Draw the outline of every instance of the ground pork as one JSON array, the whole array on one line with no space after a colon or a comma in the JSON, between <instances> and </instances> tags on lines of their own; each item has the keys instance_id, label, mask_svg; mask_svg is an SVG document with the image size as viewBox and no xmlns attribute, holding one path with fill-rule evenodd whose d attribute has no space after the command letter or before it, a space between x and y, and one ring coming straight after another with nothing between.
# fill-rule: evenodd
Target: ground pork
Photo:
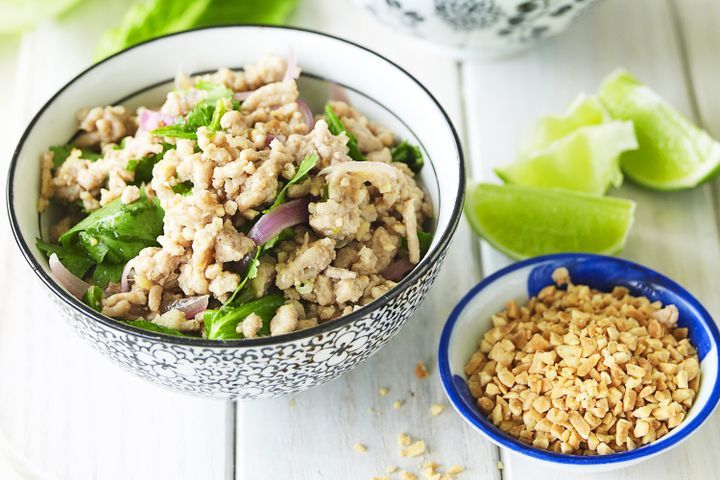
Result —
<instances>
[{"instance_id":1,"label":"ground pork","mask_svg":"<svg viewBox=\"0 0 720 480\"><path fill-rule=\"evenodd\" d=\"M329 265L335 257L335 241L329 238L323 238L297 250L287 261L279 263L276 268L277 275L275 285L282 290L298 285L313 279Z\"/></svg>"}]
</instances>

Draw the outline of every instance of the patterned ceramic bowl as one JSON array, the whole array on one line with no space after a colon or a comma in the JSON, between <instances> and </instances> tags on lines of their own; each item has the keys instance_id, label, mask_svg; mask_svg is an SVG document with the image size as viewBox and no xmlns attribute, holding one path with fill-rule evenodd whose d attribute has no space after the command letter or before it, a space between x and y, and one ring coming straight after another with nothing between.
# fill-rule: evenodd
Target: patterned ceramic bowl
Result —
<instances>
[{"instance_id":1,"label":"patterned ceramic bowl","mask_svg":"<svg viewBox=\"0 0 720 480\"><path fill-rule=\"evenodd\" d=\"M459 141L449 118L431 94L406 71L374 52L341 39L314 32L288 28L260 26L231 26L196 30L172 35L135 46L87 69L57 92L32 120L15 151L9 172L7 201L11 225L21 251L46 288L59 310L78 334L111 359L141 377L173 389L206 396L240 398L258 398L292 393L323 383L351 369L385 344L414 312L436 277L461 214L465 177ZM224 342L173 337L141 330L102 316L78 301L52 278L44 255L35 248L35 238L47 233L47 219L39 219L35 209L38 194L39 156L47 146L66 142L75 132L74 113L83 107L96 105L123 104L131 108L162 102L176 72L199 73L223 67L238 68L269 52L286 55L291 45L304 71L299 84L304 99L319 112L328 97L329 80L343 86L354 106L421 147L428 160L420 178L435 207L435 234L429 252L407 276L385 296L345 317L313 328L276 337Z\"/></svg>"},{"instance_id":2,"label":"patterned ceramic bowl","mask_svg":"<svg viewBox=\"0 0 720 480\"><path fill-rule=\"evenodd\" d=\"M720 377L717 370L720 359L720 331L707 310L685 289L665 276L646 267L618 258L586 254L559 254L538 257L516 263L493 274L481 282L465 295L452 312L441 334L438 363L443 386L452 404L466 422L495 444L534 461L577 473L590 473L627 467L663 453L685 440L703 424L716 408L720 399ZM678 325L688 328L691 341L697 350L700 362L700 386L693 404L683 422L661 438L631 451L603 455L585 456L564 454L538 449L524 443L495 427L477 407L467 385L464 367L477 348L477 342L492 325L490 315L502 310L507 300L514 299L519 305L551 283L551 274L557 267L567 267L574 283L587 285L602 291L611 291L614 286L625 286L632 294L647 296L650 300L675 305L679 311Z\"/></svg>"},{"instance_id":3,"label":"patterned ceramic bowl","mask_svg":"<svg viewBox=\"0 0 720 480\"><path fill-rule=\"evenodd\" d=\"M527 49L540 40L564 31L574 18L597 0L354 0L383 22L425 40L457 56L478 56L499 57Z\"/></svg>"}]
</instances>

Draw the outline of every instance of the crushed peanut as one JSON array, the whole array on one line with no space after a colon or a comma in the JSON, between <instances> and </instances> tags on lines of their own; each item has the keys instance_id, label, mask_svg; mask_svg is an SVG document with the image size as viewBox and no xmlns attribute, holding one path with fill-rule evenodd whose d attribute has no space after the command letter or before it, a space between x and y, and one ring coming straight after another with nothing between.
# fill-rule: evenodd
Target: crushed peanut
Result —
<instances>
[{"instance_id":1,"label":"crushed peanut","mask_svg":"<svg viewBox=\"0 0 720 480\"><path fill-rule=\"evenodd\" d=\"M417 480L417 476L414 474L407 471L402 471L400 475L402 480Z\"/></svg>"},{"instance_id":2,"label":"crushed peanut","mask_svg":"<svg viewBox=\"0 0 720 480\"><path fill-rule=\"evenodd\" d=\"M386 469L386 473L391 474L397 471L398 469L398 467L396 466L388 466Z\"/></svg>"},{"instance_id":3,"label":"crushed peanut","mask_svg":"<svg viewBox=\"0 0 720 480\"><path fill-rule=\"evenodd\" d=\"M353 446L354 450L360 453L363 453L367 451L367 447L363 444L359 443L355 443Z\"/></svg>"},{"instance_id":4,"label":"crushed peanut","mask_svg":"<svg viewBox=\"0 0 720 480\"><path fill-rule=\"evenodd\" d=\"M523 442L538 448L562 453L590 455L629 451L660 438L683 421L698 391L700 379L698 356L688 337L688 329L676 327L679 315L677 307L630 295L626 288L616 286L610 294L572 283L567 268L558 268L551 276L556 285L548 285L521 307L511 300L505 310L492 316L493 327L481 339L479 349L469 360L465 368L469 388L480 409L496 426Z\"/></svg>"},{"instance_id":5,"label":"crushed peanut","mask_svg":"<svg viewBox=\"0 0 720 480\"><path fill-rule=\"evenodd\" d=\"M379 392L379 395L383 397L387 396L389 393L389 388L385 387L381 387L378 392Z\"/></svg>"},{"instance_id":6,"label":"crushed peanut","mask_svg":"<svg viewBox=\"0 0 720 480\"><path fill-rule=\"evenodd\" d=\"M416 366L415 371L415 376L418 378L423 379L428 377L429 373L425 364L421 361L419 361Z\"/></svg>"},{"instance_id":7,"label":"crushed peanut","mask_svg":"<svg viewBox=\"0 0 720 480\"><path fill-rule=\"evenodd\" d=\"M432 416L437 416L441 413L442 413L445 407L444 405L440 404L432 404L430 408L430 412Z\"/></svg>"},{"instance_id":8,"label":"crushed peanut","mask_svg":"<svg viewBox=\"0 0 720 480\"><path fill-rule=\"evenodd\" d=\"M448 469L446 473L452 475L458 474L464 472L464 468L456 464L454 464Z\"/></svg>"},{"instance_id":9,"label":"crushed peanut","mask_svg":"<svg viewBox=\"0 0 720 480\"><path fill-rule=\"evenodd\" d=\"M408 435L405 433L400 433L398 436L398 444L401 446L409 446L412 442L412 438Z\"/></svg>"},{"instance_id":10,"label":"crushed peanut","mask_svg":"<svg viewBox=\"0 0 720 480\"><path fill-rule=\"evenodd\" d=\"M404 405L404 401L398 400L397 400L393 402L393 408L397 410L398 409L399 409Z\"/></svg>"},{"instance_id":11,"label":"crushed peanut","mask_svg":"<svg viewBox=\"0 0 720 480\"><path fill-rule=\"evenodd\" d=\"M426 451L426 446L424 441L418 440L401 450L400 455L403 457L414 457L418 456L422 454Z\"/></svg>"}]
</instances>

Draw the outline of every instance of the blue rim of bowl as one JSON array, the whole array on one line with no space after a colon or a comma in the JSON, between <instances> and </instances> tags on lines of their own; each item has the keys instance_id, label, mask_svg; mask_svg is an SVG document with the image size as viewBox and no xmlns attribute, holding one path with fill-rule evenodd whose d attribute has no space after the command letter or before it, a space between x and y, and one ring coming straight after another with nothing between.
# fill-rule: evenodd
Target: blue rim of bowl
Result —
<instances>
[{"instance_id":1,"label":"blue rim of bowl","mask_svg":"<svg viewBox=\"0 0 720 480\"><path fill-rule=\"evenodd\" d=\"M515 452L543 461L571 465L601 465L635 460L654 455L679 443L700 427L715 409L720 399L720 373L717 377L707 402L696 416L677 434L659 440L631 451L603 455L587 456L563 454L534 448L501 432L497 427L479 422L475 417L484 415L478 410L471 410L461 399L453 382L453 376L450 370L448 355L450 338L456 322L468 303L480 292L490 285L508 274L526 267L554 260L564 260L587 259L601 261L610 261L634 267L657 277L697 311L699 320L708 328L715 348L715 353L720 366L720 331L709 313L696 298L683 287L666 276L647 267L621 258L600 255L580 253L565 253L535 257L515 263L488 276L471 289L458 303L450 314L441 334L438 351L438 365L443 388L453 406L465 420L490 438L496 443Z\"/></svg>"},{"instance_id":2,"label":"blue rim of bowl","mask_svg":"<svg viewBox=\"0 0 720 480\"><path fill-rule=\"evenodd\" d=\"M406 70L393 61L366 47L340 37L304 28L255 24L233 24L197 28L160 36L134 45L116 53L88 67L62 86L36 113L24 131L14 150L8 170L6 194L6 206L13 236L23 255L41 281L56 295L75 311L112 329L153 341L161 341L165 343L210 348L244 347L248 348L274 345L301 340L343 327L397 298L441 259L449 244L460 220L465 193L466 174L464 158L459 137L449 116L435 97L424 85ZM396 68L422 89L443 117L453 137L458 163L459 188L446 229L442 232L437 245L421 259L419 263L389 292L378 299L343 317L303 330L273 337L233 340L211 340L202 338L174 336L142 329L109 317L102 315L71 295L46 273L33 254L20 230L14 206L14 178L19 155L30 133L41 116L67 88L94 69L127 52L164 39L208 30L258 28L307 33L331 39L365 51Z\"/></svg>"}]
</instances>

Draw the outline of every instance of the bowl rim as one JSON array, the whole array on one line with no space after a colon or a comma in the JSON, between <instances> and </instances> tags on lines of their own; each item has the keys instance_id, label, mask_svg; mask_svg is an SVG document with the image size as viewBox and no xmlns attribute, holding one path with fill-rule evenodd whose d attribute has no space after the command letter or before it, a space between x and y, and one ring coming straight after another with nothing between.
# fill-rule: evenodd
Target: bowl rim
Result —
<instances>
[{"instance_id":1,"label":"bowl rim","mask_svg":"<svg viewBox=\"0 0 720 480\"><path fill-rule=\"evenodd\" d=\"M330 34L300 27L256 24L234 24L228 25L201 27L165 35L141 42L118 52L86 68L66 83L50 97L36 113L22 134L13 152L8 171L6 194L6 205L12 234L25 259L42 282L66 304L79 313L107 327L148 340L180 345L210 348L226 348L231 347L246 348L268 346L289 343L313 337L348 325L397 298L419 279L430 267L439 261L446 250L459 223L465 194L466 175L464 157L459 136L448 114L430 91L418 80L406 70L391 60L369 48L349 40ZM14 203L14 179L20 154L30 133L43 114L67 88L93 70L131 51L170 37L190 35L209 30L258 29L256 28L306 33L323 37L360 49L391 65L422 89L444 119L454 140L459 180L459 186L447 227L442 233L436 247L423 257L411 272L386 294L355 311L339 318L310 328L282 335L249 339L215 340L192 337L180 337L142 329L101 314L66 292L40 265L30 249L20 230Z\"/></svg>"},{"instance_id":2,"label":"bowl rim","mask_svg":"<svg viewBox=\"0 0 720 480\"><path fill-rule=\"evenodd\" d=\"M486 277L465 294L452 310L442 330L438 350L438 367L443 388L452 405L462 418L498 445L534 459L551 463L568 465L587 466L621 463L649 457L666 450L684 440L702 425L713 412L720 401L720 373L716 378L707 402L702 406L700 411L678 434L662 438L631 451L600 455L585 456L559 453L537 449L509 436L494 426L479 422L476 417L479 413L467 407L461 398L454 384L449 362L450 337L458 319L465 308L482 290L509 274L526 267L554 260L570 260L585 259L598 262L608 262L630 266L655 277L663 281L665 286L681 297L698 312L697 319L707 328L720 366L720 330L710 314L694 296L678 283L666 276L646 266L621 258L603 255L584 253L561 253L535 257L514 263Z\"/></svg>"}]
</instances>

